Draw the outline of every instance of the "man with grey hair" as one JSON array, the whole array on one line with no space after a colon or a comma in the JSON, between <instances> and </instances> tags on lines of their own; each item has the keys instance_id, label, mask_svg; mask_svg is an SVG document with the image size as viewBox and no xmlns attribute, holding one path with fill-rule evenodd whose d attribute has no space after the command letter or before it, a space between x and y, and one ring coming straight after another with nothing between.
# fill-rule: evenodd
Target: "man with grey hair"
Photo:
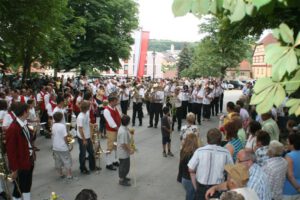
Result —
<instances>
[{"instance_id":1,"label":"man with grey hair","mask_svg":"<svg viewBox=\"0 0 300 200\"><path fill-rule=\"evenodd\" d=\"M247 188L253 189L257 194L260 200L270 200L272 199L271 195L271 191L269 181L266 175L260 166L255 163L255 156L253 152L243 149L237 154L237 158L236 163L239 164L237 163L244 165L249 171L249 179L247 183ZM214 193L218 191L223 191L228 189L227 185L227 181L222 183L214 186L209 189L206 193L206 199L207 199L211 198Z\"/></svg>"},{"instance_id":2,"label":"man with grey hair","mask_svg":"<svg viewBox=\"0 0 300 200\"><path fill-rule=\"evenodd\" d=\"M266 174L270 183L271 191L273 200L281 200L282 198L283 187L288 167L288 163L287 162L282 156L284 149L284 145L279 142L275 140L274 140L270 142L268 152L269 159L265 161L264 166L263 164L262 168Z\"/></svg>"}]
</instances>

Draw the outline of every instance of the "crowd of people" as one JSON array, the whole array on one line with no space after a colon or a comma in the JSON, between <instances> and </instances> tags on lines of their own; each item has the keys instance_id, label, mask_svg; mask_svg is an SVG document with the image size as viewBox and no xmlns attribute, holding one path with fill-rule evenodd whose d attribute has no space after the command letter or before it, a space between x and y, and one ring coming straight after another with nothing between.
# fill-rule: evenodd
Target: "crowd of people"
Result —
<instances>
[{"instance_id":1,"label":"crowd of people","mask_svg":"<svg viewBox=\"0 0 300 200\"><path fill-rule=\"evenodd\" d=\"M0 93L0 120L2 124L2 141L6 147L2 154L7 156L9 171L14 182L13 199L31 200L30 193L35 157L35 152L40 150L34 143L37 136L42 135L48 138L52 138L52 147L55 164L59 176L69 181L76 179L72 173L72 157L70 153L73 138L77 139L79 146L79 168L82 175L87 175L94 171L102 170L96 163L97 153L100 149L100 138L106 139L105 161L107 170L119 170L119 184L123 186L131 186L131 181L128 175L130 168L130 155L135 154L129 136L134 132L127 127L148 125L149 129L161 127L162 137L162 157L174 156L171 150L171 133L177 130L180 136L181 144L179 171L177 180L184 185L187 200L216 198L227 199L241 198L245 199L278 200L283 198L296 200L300 198L300 175L298 171L300 163L300 141L297 124L297 120L287 120L286 110L283 106L261 115L257 114L254 107L249 105L253 85L249 82L243 89L243 96L236 102L228 102L226 106L227 112L223 114L223 108L224 90L220 81L211 79L182 79L149 81L126 78L101 78L91 79L81 76L77 78L43 78L34 88L27 85L23 87L5 82L2 86ZM220 116L220 126L210 129L207 133L207 145L201 140L199 127L206 121L211 120L211 116ZM132 104L132 117L128 116L128 109ZM149 123L145 122L145 115L149 115ZM6 196L3 186L1 195ZM88 160L88 168L85 161Z\"/></svg>"}]
</instances>

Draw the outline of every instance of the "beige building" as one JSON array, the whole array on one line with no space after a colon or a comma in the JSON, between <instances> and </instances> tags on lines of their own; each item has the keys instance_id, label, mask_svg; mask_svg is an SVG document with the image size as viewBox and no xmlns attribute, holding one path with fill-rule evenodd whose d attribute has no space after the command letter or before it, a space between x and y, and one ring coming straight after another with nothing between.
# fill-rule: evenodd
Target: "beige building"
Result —
<instances>
[{"instance_id":1,"label":"beige building","mask_svg":"<svg viewBox=\"0 0 300 200\"><path fill-rule=\"evenodd\" d=\"M255 79L265 77L270 77L272 72L272 70L271 72L272 66L267 64L265 61L265 47L270 44L275 43L277 42L276 37L275 39L271 33L270 33L267 35L259 41L259 43L255 46L253 56L252 66L252 70L253 78Z\"/></svg>"}]
</instances>

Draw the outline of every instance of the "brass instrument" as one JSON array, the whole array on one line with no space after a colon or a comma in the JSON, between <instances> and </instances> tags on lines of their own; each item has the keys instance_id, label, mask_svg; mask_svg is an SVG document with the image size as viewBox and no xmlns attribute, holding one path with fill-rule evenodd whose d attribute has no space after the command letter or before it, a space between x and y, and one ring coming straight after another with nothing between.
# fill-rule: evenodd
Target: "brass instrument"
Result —
<instances>
[{"instance_id":1,"label":"brass instrument","mask_svg":"<svg viewBox=\"0 0 300 200\"><path fill-rule=\"evenodd\" d=\"M98 131L97 126L93 126L94 130L93 131L93 143L94 151L95 159L98 159L98 164L100 169L101 169L100 158L101 160L101 155L104 153L109 153L104 151L103 150L101 146L100 136L100 132Z\"/></svg>"},{"instance_id":2,"label":"brass instrument","mask_svg":"<svg viewBox=\"0 0 300 200\"><path fill-rule=\"evenodd\" d=\"M7 195L7 199L9 200L13 199L12 198L10 190L9 183L10 181L10 183L14 181L11 176L10 173L8 166L7 159L5 151L5 144L4 137L2 129L2 122L0 122L0 176L3 181L3 185L4 187L3 189Z\"/></svg>"},{"instance_id":3,"label":"brass instrument","mask_svg":"<svg viewBox=\"0 0 300 200\"><path fill-rule=\"evenodd\" d=\"M67 143L69 151L72 151L73 149L73 145L75 142L75 140L73 136L70 132L71 126L72 128L71 123L66 123L67 129L67 137L66 135L67 139Z\"/></svg>"}]
</instances>

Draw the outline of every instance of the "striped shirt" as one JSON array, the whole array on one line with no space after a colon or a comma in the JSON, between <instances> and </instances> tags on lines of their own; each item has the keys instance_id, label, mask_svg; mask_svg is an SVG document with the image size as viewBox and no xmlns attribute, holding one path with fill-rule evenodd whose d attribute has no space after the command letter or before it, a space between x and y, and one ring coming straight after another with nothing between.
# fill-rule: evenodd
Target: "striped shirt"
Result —
<instances>
[{"instance_id":1,"label":"striped shirt","mask_svg":"<svg viewBox=\"0 0 300 200\"><path fill-rule=\"evenodd\" d=\"M266 175L260 166L254 163L250 168L249 171L249 180L247 184L247 187L252 189L256 192L259 197L260 200L271 200L272 198L269 181Z\"/></svg>"},{"instance_id":2,"label":"striped shirt","mask_svg":"<svg viewBox=\"0 0 300 200\"><path fill-rule=\"evenodd\" d=\"M266 174L268 178L269 181L272 194L272 198L275 200L281 200L282 198L283 188L285 180L288 167L288 163L287 162L284 158L280 157L273 157L265 161L264 165L262 168Z\"/></svg>"},{"instance_id":3,"label":"striped shirt","mask_svg":"<svg viewBox=\"0 0 300 200\"><path fill-rule=\"evenodd\" d=\"M188 164L188 167L192 170L196 171L196 179L200 184L207 185L212 185L219 184L223 182L224 182L224 166L228 164L233 164L233 161L231 156L228 150L222 147L215 145L207 145L205 146L197 149Z\"/></svg>"},{"instance_id":4,"label":"striped shirt","mask_svg":"<svg viewBox=\"0 0 300 200\"><path fill-rule=\"evenodd\" d=\"M228 142L228 144L231 144L233 146L234 150L233 156L231 157L233 157L233 161L235 162L237 157L237 153L242 149L243 149L243 144L239 138L235 138Z\"/></svg>"}]
</instances>

